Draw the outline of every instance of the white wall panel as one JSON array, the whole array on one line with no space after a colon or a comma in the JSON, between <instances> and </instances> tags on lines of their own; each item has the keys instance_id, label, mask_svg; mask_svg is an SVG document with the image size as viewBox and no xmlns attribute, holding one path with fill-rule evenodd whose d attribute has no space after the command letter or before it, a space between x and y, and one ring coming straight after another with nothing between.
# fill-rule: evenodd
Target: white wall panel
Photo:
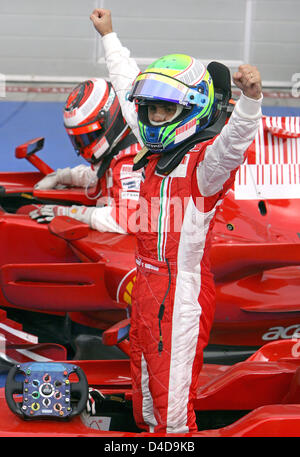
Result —
<instances>
[{"instance_id":1,"label":"white wall panel","mask_svg":"<svg viewBox=\"0 0 300 457\"><path fill-rule=\"evenodd\" d=\"M50 0L0 0L0 73L11 75L16 79L22 75L32 75L53 78L70 78L107 75L103 57L101 42L89 18L90 14L95 7L104 7L112 10L114 27L123 43L131 49L132 55L136 58L143 68L148 62L165 54L173 52L188 53L206 61L218 60L228 64L232 70L246 58L252 63L257 65L261 71L264 83L272 81L276 85L288 85L294 73L300 72L300 0Z\"/></svg>"},{"instance_id":2,"label":"white wall panel","mask_svg":"<svg viewBox=\"0 0 300 457\"><path fill-rule=\"evenodd\" d=\"M292 75L296 73L300 73L300 2L296 0L257 0L253 18L251 48L251 59L259 68L263 76L263 79L269 81L269 85L273 82L278 85L291 85Z\"/></svg>"}]
</instances>

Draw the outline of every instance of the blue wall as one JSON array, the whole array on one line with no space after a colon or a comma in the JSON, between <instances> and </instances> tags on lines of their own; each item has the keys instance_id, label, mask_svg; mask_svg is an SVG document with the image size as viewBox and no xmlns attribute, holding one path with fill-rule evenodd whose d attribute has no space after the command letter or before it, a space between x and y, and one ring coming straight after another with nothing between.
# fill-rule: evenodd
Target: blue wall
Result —
<instances>
[{"instance_id":1,"label":"blue wall","mask_svg":"<svg viewBox=\"0 0 300 457\"><path fill-rule=\"evenodd\" d=\"M24 102L0 101L0 136L1 140L0 155L1 160L0 171L35 171L34 167L24 159L15 159L14 152L16 146L34 138L42 136L45 137L45 145L43 150L38 153L39 157L48 163L53 169L69 166L72 167L86 162L77 156L65 131L63 124L63 102ZM263 113L267 115L274 115L293 116L300 115L300 108L280 107L272 106L263 108Z\"/></svg>"},{"instance_id":2,"label":"blue wall","mask_svg":"<svg viewBox=\"0 0 300 457\"><path fill-rule=\"evenodd\" d=\"M38 156L45 161L54 169L68 166L72 167L83 163L83 159L79 158L76 154L66 133L63 123L63 102L9 102L1 101L0 106L0 154L1 160L0 167L0 171L37 171L34 167L24 159L16 159L14 155L15 147L31 139L42 136L45 137L45 142L44 149L38 153Z\"/></svg>"}]
</instances>

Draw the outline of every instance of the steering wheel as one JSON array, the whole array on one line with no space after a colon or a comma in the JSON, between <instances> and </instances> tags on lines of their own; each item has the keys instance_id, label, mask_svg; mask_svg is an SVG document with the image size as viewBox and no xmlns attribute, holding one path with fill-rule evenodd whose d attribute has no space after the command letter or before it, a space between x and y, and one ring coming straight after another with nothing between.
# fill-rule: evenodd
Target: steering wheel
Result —
<instances>
[{"instance_id":1,"label":"steering wheel","mask_svg":"<svg viewBox=\"0 0 300 457\"><path fill-rule=\"evenodd\" d=\"M12 367L7 375L5 387L5 397L8 405L12 412L24 419L39 419L43 418L59 420L64 419L68 419L76 415L80 414L85 407L88 399L88 383L85 374L81 368L75 365L58 362L27 362L29 363L19 364ZM78 378L78 382L71 382L69 378L72 373L75 373ZM21 378L21 381L16 379L16 377Z\"/></svg>"}]
</instances>

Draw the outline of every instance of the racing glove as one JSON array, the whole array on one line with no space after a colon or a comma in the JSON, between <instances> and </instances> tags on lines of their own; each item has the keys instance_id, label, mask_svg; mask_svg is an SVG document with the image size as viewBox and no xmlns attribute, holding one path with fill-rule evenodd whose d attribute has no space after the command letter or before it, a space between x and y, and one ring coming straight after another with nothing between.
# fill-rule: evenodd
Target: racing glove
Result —
<instances>
[{"instance_id":1,"label":"racing glove","mask_svg":"<svg viewBox=\"0 0 300 457\"><path fill-rule=\"evenodd\" d=\"M99 390L89 387L89 391L88 398L86 406L86 410L91 416L95 416L98 412L98 415L101 410L102 405L105 399L105 397Z\"/></svg>"},{"instance_id":2,"label":"racing glove","mask_svg":"<svg viewBox=\"0 0 300 457\"><path fill-rule=\"evenodd\" d=\"M72 185L71 168L68 167L63 169L58 169L52 173L51 173L47 175L33 187L37 190L44 190L64 188L67 185Z\"/></svg>"},{"instance_id":3,"label":"racing glove","mask_svg":"<svg viewBox=\"0 0 300 457\"><path fill-rule=\"evenodd\" d=\"M43 205L35 210L30 212L29 215L32 219L39 223L47 223L51 222L54 217L59 216L68 216L77 220L85 223L91 226L91 221L92 213L95 211L96 207L77 206L75 205L68 207L56 205Z\"/></svg>"}]
</instances>

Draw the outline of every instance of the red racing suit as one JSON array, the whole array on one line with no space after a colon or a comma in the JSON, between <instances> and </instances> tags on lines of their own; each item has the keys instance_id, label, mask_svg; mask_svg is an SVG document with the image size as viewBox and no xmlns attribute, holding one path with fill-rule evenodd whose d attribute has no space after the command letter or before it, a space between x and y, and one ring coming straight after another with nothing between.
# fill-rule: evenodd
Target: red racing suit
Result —
<instances>
[{"instance_id":1,"label":"red racing suit","mask_svg":"<svg viewBox=\"0 0 300 457\"><path fill-rule=\"evenodd\" d=\"M137 207L141 177L141 171L132 171L133 163L133 159L140 149L139 143L135 143L122 150L113 157L108 168L103 176L100 180L100 190L98 194L94 199L96 208L92 215L91 222L92 228L101 232L105 231L123 233L129 233L128 224L130 220L130 216L135 213ZM64 169L64 178L62 184L86 188L87 195L89 195L89 187L96 185L98 178L97 176L98 166L92 167L84 165L80 165L76 167Z\"/></svg>"},{"instance_id":2,"label":"red racing suit","mask_svg":"<svg viewBox=\"0 0 300 457\"><path fill-rule=\"evenodd\" d=\"M105 174L100 180L100 192L97 200L97 209L93 212L91 222L94 229L100 231L116 232L125 234L131 231L134 224L138 201L142 171L132 171L133 159L140 149L139 143L135 143L120 152L111 160L110 165ZM86 326L96 327L101 330L105 329L127 317L127 312L124 308L119 310L105 310L82 312L70 312L69 316L72 321ZM80 165L71 170L71 176L70 185L89 188L88 186L95 185L97 181L97 167L93 170L90 166Z\"/></svg>"},{"instance_id":3,"label":"red racing suit","mask_svg":"<svg viewBox=\"0 0 300 457\"><path fill-rule=\"evenodd\" d=\"M226 192L233 183L237 169L244 160L246 150L255 137L261 115L261 100L252 100L242 95L236 106L228 123L215 139L197 145L185 155L180 164L167 176L159 175L155 169L158 159L157 155L150 156L140 190L140 202L137 237L137 276L133 293L130 337L134 416L138 426L151 432L166 433L184 433L197 431L194 409L199 373L203 362L203 349L207 345L215 307L215 290L213 277L210 271L210 257L211 234L216 213ZM110 79L119 98L124 117L138 138L137 118L133 103L126 102L126 94L139 70L126 48L122 47L115 33L109 33L102 38Z\"/></svg>"}]
</instances>

